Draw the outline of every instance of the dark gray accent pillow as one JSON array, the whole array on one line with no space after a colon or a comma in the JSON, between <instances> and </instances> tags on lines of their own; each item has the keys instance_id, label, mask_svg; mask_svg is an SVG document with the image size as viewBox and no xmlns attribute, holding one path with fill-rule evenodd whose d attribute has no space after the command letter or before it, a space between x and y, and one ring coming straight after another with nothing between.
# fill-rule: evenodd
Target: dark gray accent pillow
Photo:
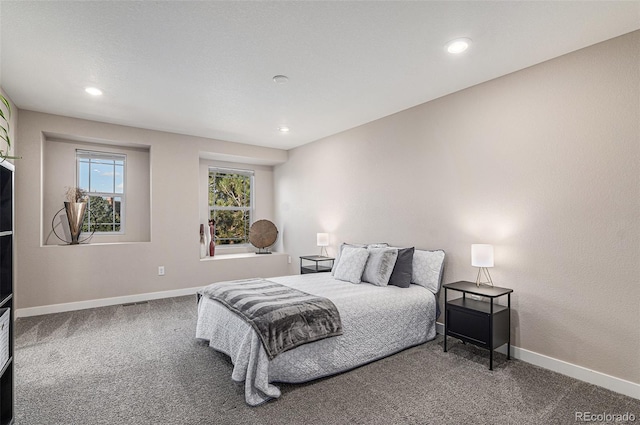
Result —
<instances>
[{"instance_id":1,"label":"dark gray accent pillow","mask_svg":"<svg viewBox=\"0 0 640 425\"><path fill-rule=\"evenodd\" d=\"M415 247L398 249L398 256L388 284L404 288L408 288L411 283L413 268L413 258Z\"/></svg>"}]
</instances>

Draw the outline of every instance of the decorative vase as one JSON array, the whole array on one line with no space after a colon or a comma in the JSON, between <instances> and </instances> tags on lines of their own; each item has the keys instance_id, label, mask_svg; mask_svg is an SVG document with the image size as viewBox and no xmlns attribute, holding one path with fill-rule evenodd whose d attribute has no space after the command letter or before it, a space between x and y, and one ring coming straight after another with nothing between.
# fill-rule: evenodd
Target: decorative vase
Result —
<instances>
[{"instance_id":1,"label":"decorative vase","mask_svg":"<svg viewBox=\"0 0 640 425\"><path fill-rule=\"evenodd\" d=\"M205 225L204 232L205 253L205 256L209 257L209 250L210 238L208 226Z\"/></svg>"},{"instance_id":2,"label":"decorative vase","mask_svg":"<svg viewBox=\"0 0 640 425\"><path fill-rule=\"evenodd\" d=\"M65 209L68 221L71 238L71 244L79 244L79 237L82 231L82 224L84 220L84 216L86 211L86 202L64 202Z\"/></svg>"},{"instance_id":3,"label":"decorative vase","mask_svg":"<svg viewBox=\"0 0 640 425\"><path fill-rule=\"evenodd\" d=\"M200 258L205 258L207 253L206 245L205 243L204 224L200 224Z\"/></svg>"},{"instance_id":4,"label":"decorative vase","mask_svg":"<svg viewBox=\"0 0 640 425\"><path fill-rule=\"evenodd\" d=\"M215 221L213 220L209 220L209 231L210 235L209 246L209 254L212 258L214 256L215 252L214 233L215 235Z\"/></svg>"}]
</instances>

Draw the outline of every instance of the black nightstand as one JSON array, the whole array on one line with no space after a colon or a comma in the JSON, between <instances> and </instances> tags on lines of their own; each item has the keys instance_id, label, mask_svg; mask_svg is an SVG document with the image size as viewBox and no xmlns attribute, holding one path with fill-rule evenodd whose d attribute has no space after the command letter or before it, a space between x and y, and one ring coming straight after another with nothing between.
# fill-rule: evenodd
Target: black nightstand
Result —
<instances>
[{"instance_id":1,"label":"black nightstand","mask_svg":"<svg viewBox=\"0 0 640 425\"><path fill-rule=\"evenodd\" d=\"M313 273L330 272L333 266L335 258L331 257L314 255L310 256L300 256L300 273L302 274ZM303 261L313 262L313 264L308 264L304 265Z\"/></svg>"},{"instance_id":2,"label":"black nightstand","mask_svg":"<svg viewBox=\"0 0 640 425\"><path fill-rule=\"evenodd\" d=\"M460 281L454 283L444 284L445 294L445 328L444 351L447 352L447 337L451 336L483 348L489 349L490 353L489 369L493 371L493 350L507 343L507 359L510 359L510 296L513 290L508 288L482 285L478 287L474 282ZM454 290L462 293L462 297L450 301L446 300L448 290ZM508 296L508 304L505 306L493 303L495 299L504 295ZM466 295L471 294L489 298L489 302L472 299Z\"/></svg>"}]
</instances>

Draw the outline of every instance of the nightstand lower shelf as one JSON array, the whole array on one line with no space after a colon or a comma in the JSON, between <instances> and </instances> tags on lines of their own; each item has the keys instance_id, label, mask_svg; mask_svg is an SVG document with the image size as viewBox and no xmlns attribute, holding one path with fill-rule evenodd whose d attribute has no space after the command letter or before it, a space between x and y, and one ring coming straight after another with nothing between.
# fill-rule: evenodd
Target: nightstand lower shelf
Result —
<instances>
[{"instance_id":1,"label":"nightstand lower shelf","mask_svg":"<svg viewBox=\"0 0 640 425\"><path fill-rule=\"evenodd\" d=\"M330 272L332 268L331 267L323 266L304 266L306 267L301 267L301 274L315 273Z\"/></svg>"}]
</instances>

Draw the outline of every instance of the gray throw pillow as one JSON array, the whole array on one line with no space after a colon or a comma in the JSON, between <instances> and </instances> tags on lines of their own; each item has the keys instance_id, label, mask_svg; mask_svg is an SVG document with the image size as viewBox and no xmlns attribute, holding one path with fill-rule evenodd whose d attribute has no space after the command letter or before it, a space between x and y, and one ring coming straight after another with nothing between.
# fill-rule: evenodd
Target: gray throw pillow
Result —
<instances>
[{"instance_id":1,"label":"gray throw pillow","mask_svg":"<svg viewBox=\"0 0 640 425\"><path fill-rule=\"evenodd\" d=\"M393 271L398 255L398 248L368 248L369 254L362 277L362 280L377 286L386 286Z\"/></svg>"},{"instance_id":2,"label":"gray throw pillow","mask_svg":"<svg viewBox=\"0 0 640 425\"><path fill-rule=\"evenodd\" d=\"M346 281L353 283L360 283L363 272L369 253L365 247L359 247L345 246L342 250L340 261L335 268L335 273L334 275L335 279Z\"/></svg>"},{"instance_id":3,"label":"gray throw pillow","mask_svg":"<svg viewBox=\"0 0 640 425\"><path fill-rule=\"evenodd\" d=\"M398 257L389 281L389 285L397 286L403 288L407 288L411 285L412 271L412 264L415 247L398 249Z\"/></svg>"}]
</instances>

